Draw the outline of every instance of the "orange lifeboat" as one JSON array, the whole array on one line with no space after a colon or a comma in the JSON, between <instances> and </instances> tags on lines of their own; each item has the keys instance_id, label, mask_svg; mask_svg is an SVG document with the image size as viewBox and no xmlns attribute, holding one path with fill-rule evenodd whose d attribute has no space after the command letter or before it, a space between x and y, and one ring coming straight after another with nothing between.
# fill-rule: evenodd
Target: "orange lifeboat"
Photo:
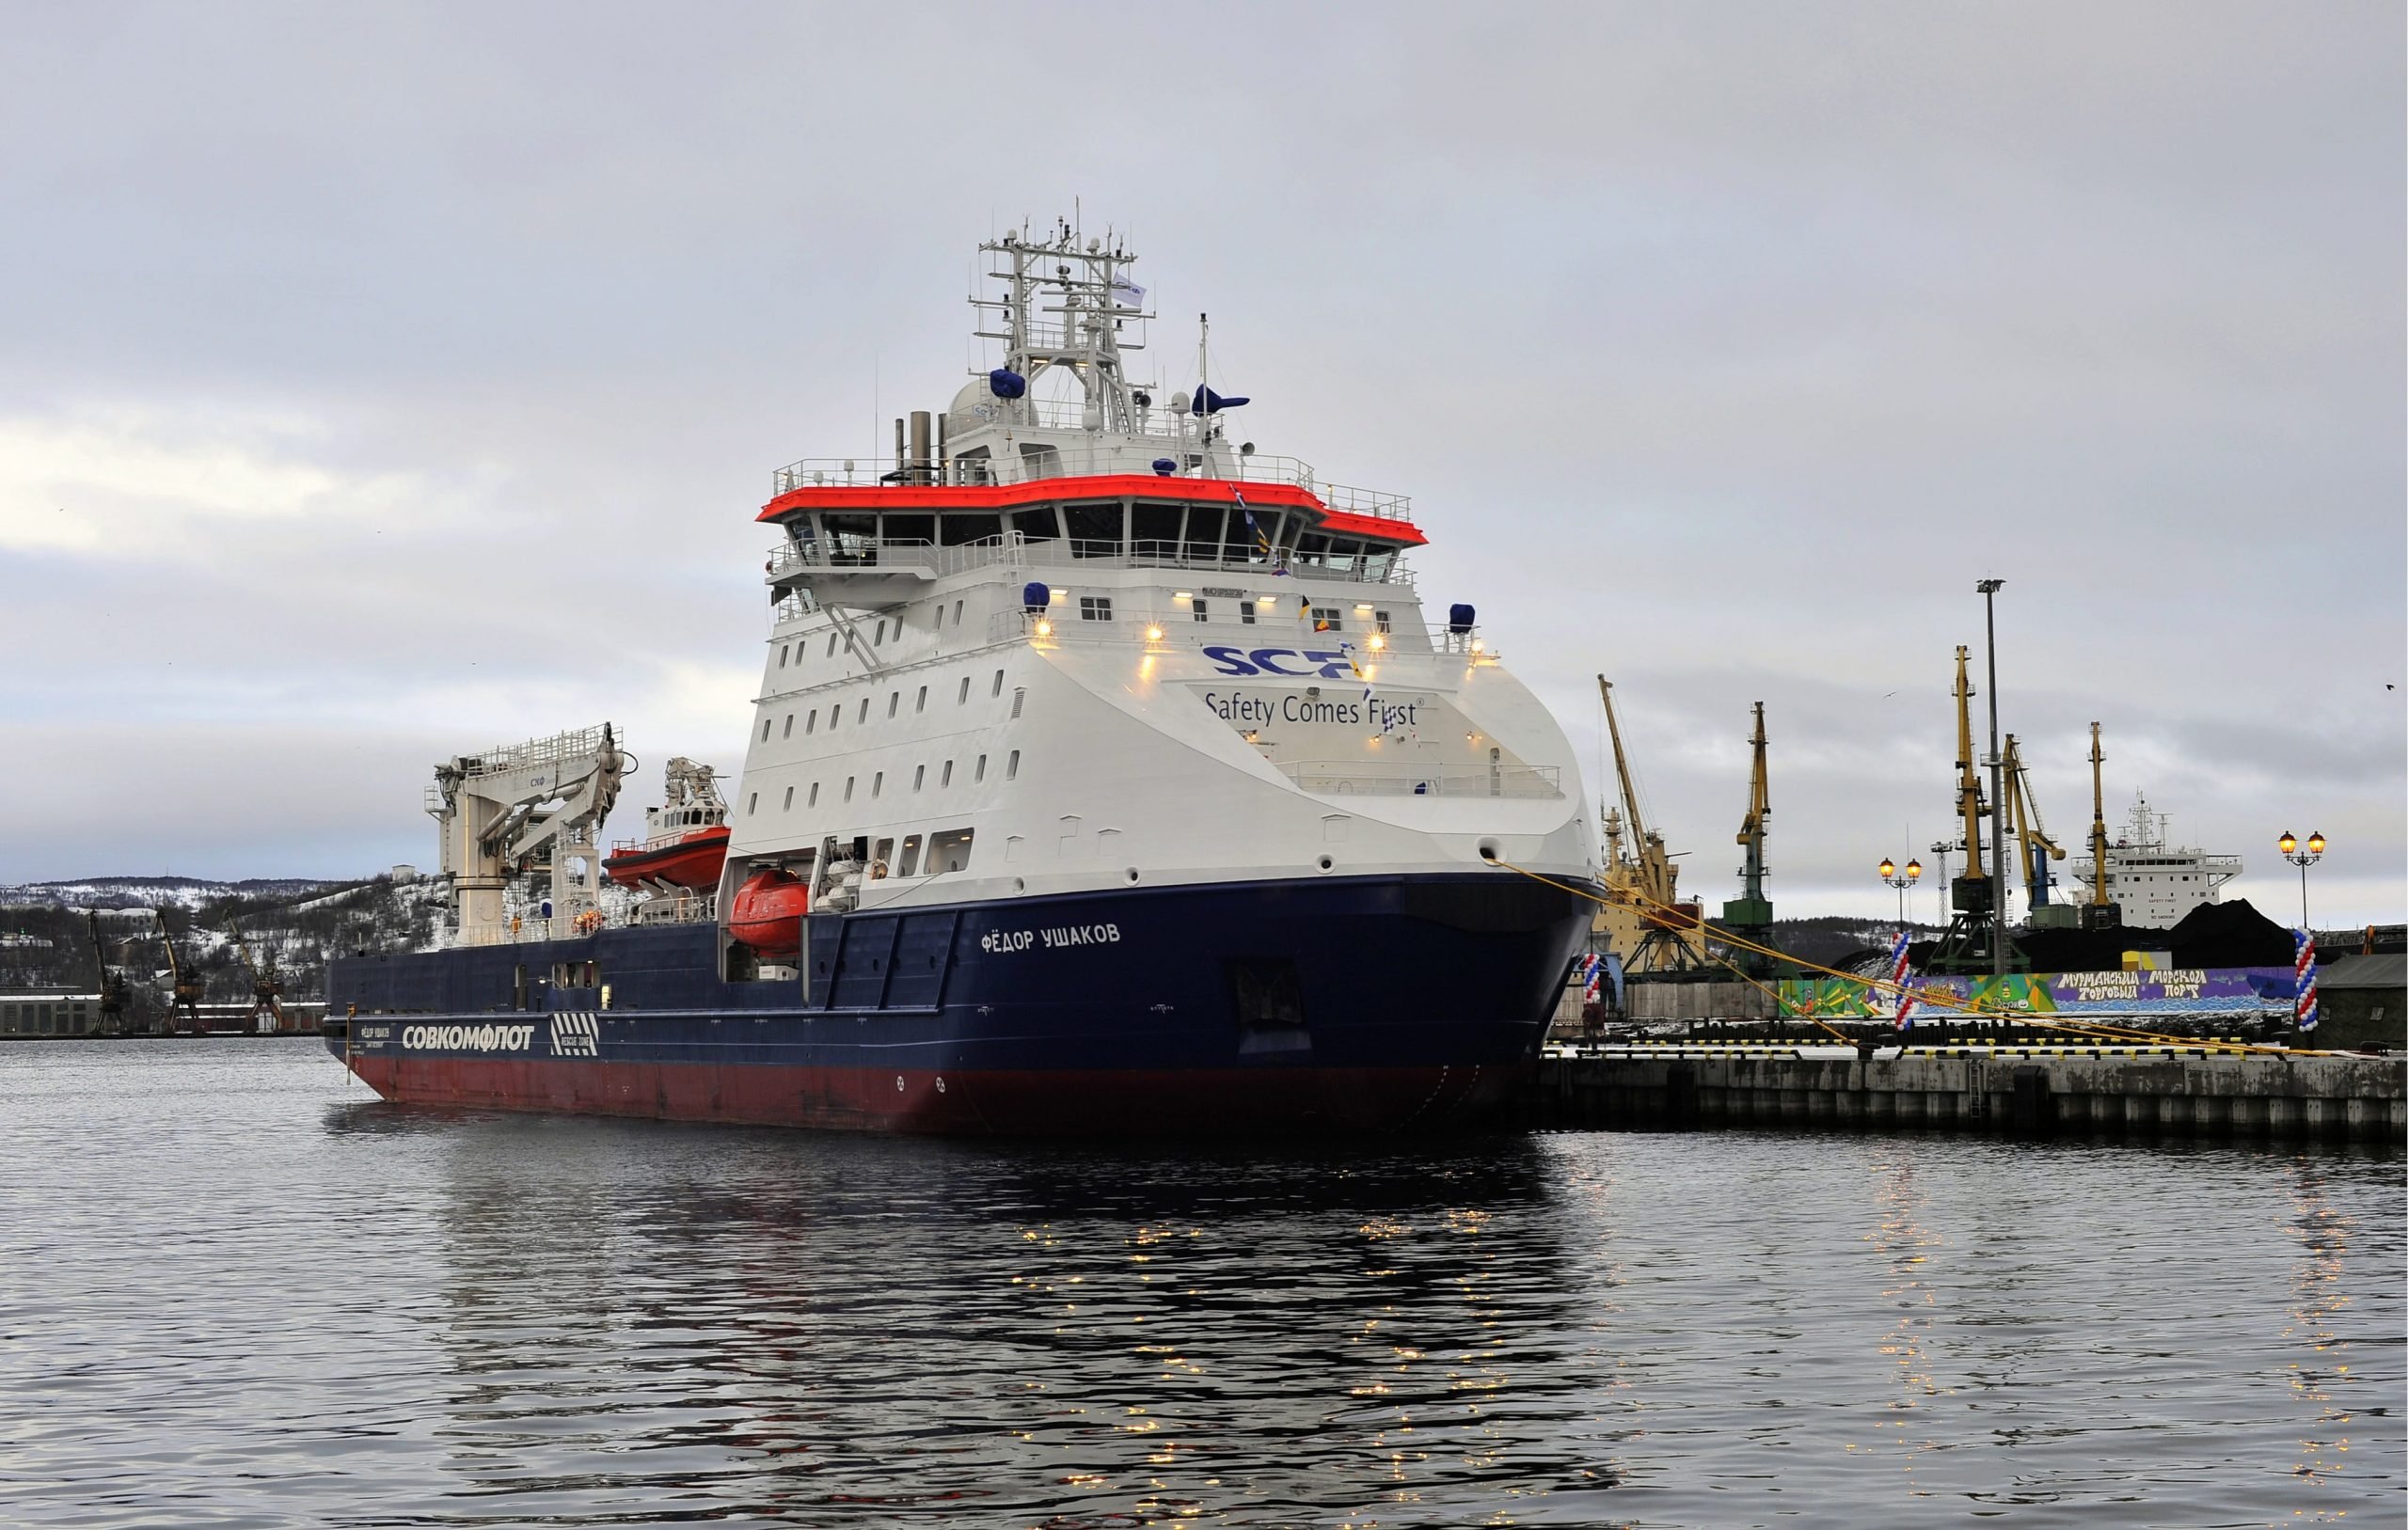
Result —
<instances>
[{"instance_id":1,"label":"orange lifeboat","mask_svg":"<svg viewBox=\"0 0 2408 1530\"><path fill-rule=\"evenodd\" d=\"M789 956L800 954L801 922L809 905L806 884L784 871L767 869L754 873L735 891L728 929L734 939L765 956Z\"/></svg>"},{"instance_id":2,"label":"orange lifeboat","mask_svg":"<svg viewBox=\"0 0 2408 1530\"><path fill-rule=\"evenodd\" d=\"M716 886L731 833L725 825L713 825L642 844L624 844L604 860L604 871L615 882L631 890L649 884L664 884L696 890Z\"/></svg>"}]
</instances>

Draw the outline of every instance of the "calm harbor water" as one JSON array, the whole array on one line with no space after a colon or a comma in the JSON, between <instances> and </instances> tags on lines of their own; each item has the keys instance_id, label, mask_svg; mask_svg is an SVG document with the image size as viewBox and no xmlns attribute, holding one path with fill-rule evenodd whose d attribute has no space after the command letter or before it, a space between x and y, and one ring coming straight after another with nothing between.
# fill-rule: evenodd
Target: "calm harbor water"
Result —
<instances>
[{"instance_id":1,"label":"calm harbor water","mask_svg":"<svg viewBox=\"0 0 2408 1530\"><path fill-rule=\"evenodd\" d=\"M1763 1525L2400 1523L2403 1508L2403 1180L2399 1158L2364 1152L2010 1144L1956 1137L1546 1135L1425 1147L1217 1149L943 1143L407 1110L379 1104L311 1044L249 1042L16 1044L0 1060L0 1522L35 1525L957 1524L987 1526L1568 1524Z\"/></svg>"}]
</instances>

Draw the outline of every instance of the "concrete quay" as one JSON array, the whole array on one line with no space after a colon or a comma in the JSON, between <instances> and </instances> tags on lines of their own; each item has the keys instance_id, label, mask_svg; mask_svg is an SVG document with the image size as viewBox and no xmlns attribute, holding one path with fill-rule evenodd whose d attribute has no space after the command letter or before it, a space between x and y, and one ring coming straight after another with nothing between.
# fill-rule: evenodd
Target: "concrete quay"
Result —
<instances>
[{"instance_id":1,"label":"concrete quay","mask_svg":"<svg viewBox=\"0 0 2408 1530\"><path fill-rule=\"evenodd\" d=\"M1697 1047L1644 1046L1572 1049L1542 1060L1533 1121L1544 1128L1674 1130L1708 1127L1840 1128L1872 1130L1985 1130L2024 1135L2115 1133L2242 1140L2339 1140L2400 1144L2408 1133L2408 1057L2246 1052L2212 1047L1854 1049L1838 1046Z\"/></svg>"}]
</instances>

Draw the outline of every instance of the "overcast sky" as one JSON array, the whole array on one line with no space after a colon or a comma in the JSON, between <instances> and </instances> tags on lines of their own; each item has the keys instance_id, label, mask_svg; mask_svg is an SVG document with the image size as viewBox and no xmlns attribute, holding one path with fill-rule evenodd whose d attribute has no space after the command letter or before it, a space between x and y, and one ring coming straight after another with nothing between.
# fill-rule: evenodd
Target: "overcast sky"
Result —
<instances>
[{"instance_id":1,"label":"overcast sky","mask_svg":"<svg viewBox=\"0 0 2408 1530\"><path fill-rule=\"evenodd\" d=\"M2181 841L2248 858L2239 892L2288 923L2299 888L2272 844L2286 828L2334 842L2311 886L2316 923L2400 920L2408 902L2408 547L2403 547L2403 35L2400 5L1058 7L49 5L0 0L0 882L98 874L350 875L436 854L419 794L438 757L610 718L651 768L672 752L737 765L766 628L756 513L777 465L803 455L876 454L881 416L945 403L963 378L973 246L1000 225L1069 213L1134 230L1166 379L1184 373L1197 309L1213 313L1215 381L1254 397L1244 434L1335 480L1409 493L1433 544L1415 560L1426 602L1461 600L1595 760L1597 671L1612 676L1649 809L1710 901L1734 895L1750 702L1766 702L1772 739L1772 892L1781 914L1889 910L1871 868L1949 831L1952 646L1982 642L1977 577L1997 574L2004 719L2024 740L2046 821L2070 845L2088 819L2087 720L2104 721L2111 818L2145 789Z\"/></svg>"}]
</instances>

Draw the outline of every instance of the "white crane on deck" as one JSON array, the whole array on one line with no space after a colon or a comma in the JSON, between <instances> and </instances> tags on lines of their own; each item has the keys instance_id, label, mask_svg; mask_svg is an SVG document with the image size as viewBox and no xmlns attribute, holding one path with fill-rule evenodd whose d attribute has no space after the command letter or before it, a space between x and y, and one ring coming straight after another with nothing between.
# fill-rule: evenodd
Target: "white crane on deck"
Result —
<instances>
[{"instance_id":1,"label":"white crane on deck","mask_svg":"<svg viewBox=\"0 0 2408 1530\"><path fill-rule=\"evenodd\" d=\"M596 837L634 761L619 746L610 723L454 758L436 766L425 808L438 822L440 862L458 918L458 939L462 944L494 943L524 935L538 939L570 933L578 915L597 907L601 871ZM504 891L511 878L529 874L543 883L535 927L529 930L506 912Z\"/></svg>"}]
</instances>

